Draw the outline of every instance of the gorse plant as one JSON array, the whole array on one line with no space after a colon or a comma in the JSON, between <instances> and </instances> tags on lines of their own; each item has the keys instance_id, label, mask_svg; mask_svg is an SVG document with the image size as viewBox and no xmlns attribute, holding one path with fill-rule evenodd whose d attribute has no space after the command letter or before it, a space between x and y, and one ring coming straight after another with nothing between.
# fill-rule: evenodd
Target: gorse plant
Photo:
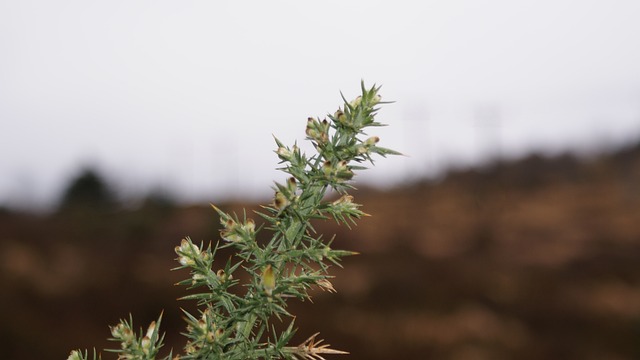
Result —
<instances>
[{"instance_id":1,"label":"gorse plant","mask_svg":"<svg viewBox=\"0 0 640 360\"><path fill-rule=\"evenodd\" d=\"M183 298L198 301L198 314L185 313L187 342L181 355L170 354L162 359L323 359L323 355L348 353L332 349L314 334L298 346L289 345L295 331L293 317L287 310L287 299L310 299L309 290L314 287L335 293L328 270L331 264L340 265L341 258L355 253L331 248L333 239L327 240L313 229L312 220L332 218L347 226L366 214L348 193L353 187L349 183L355 171L365 169L360 163L373 162L372 155L399 154L392 150L378 146L379 137L366 137L365 128L383 125L374 120L381 98L376 87L366 88L362 83L362 94L350 102L343 98L344 105L326 119L309 118L306 125L306 134L318 153L308 157L295 145L288 147L275 138L282 171L290 176L284 184L276 183L274 201L257 214L265 223L258 227L253 219L247 217L246 211L240 216L226 213L214 206L222 224L221 239L214 247L195 243L187 237L175 249L181 269L190 269L190 277L179 284L198 291ZM154 360L163 344L163 336L158 332L162 315L143 332L136 333L132 319L122 321L111 329L112 340L121 343L119 350L108 350L118 354L118 359ZM216 252L223 248L233 248L236 255L223 264L214 263ZM88 360L88 353L75 350L67 360ZM259 241L256 236L262 230L270 232L270 240ZM337 200L328 201L325 196L330 189L337 193ZM282 330L276 330L275 318L281 323L288 319ZM247 274L240 277L239 271Z\"/></svg>"}]
</instances>

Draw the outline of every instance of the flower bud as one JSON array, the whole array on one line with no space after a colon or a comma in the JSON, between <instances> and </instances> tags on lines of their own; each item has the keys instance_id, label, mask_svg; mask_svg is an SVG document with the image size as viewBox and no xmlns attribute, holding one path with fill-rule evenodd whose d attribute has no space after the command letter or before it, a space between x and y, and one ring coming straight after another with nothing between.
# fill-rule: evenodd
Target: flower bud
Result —
<instances>
[{"instance_id":1,"label":"flower bud","mask_svg":"<svg viewBox=\"0 0 640 360\"><path fill-rule=\"evenodd\" d=\"M179 256L178 260L182 266L190 266L196 263L195 259L201 257L201 251L197 246L186 239L182 239L181 245L175 248L175 251Z\"/></svg>"},{"instance_id":2,"label":"flower bud","mask_svg":"<svg viewBox=\"0 0 640 360\"><path fill-rule=\"evenodd\" d=\"M360 105L361 103L362 98L361 96L357 96L355 99L350 102L351 107L356 107Z\"/></svg>"},{"instance_id":3,"label":"flower bud","mask_svg":"<svg viewBox=\"0 0 640 360\"><path fill-rule=\"evenodd\" d=\"M273 291L274 290L276 286L276 282L275 275L273 269L271 265L267 265L263 272L262 277L262 283L265 293L269 296L271 296Z\"/></svg>"},{"instance_id":4,"label":"flower bud","mask_svg":"<svg viewBox=\"0 0 640 360\"><path fill-rule=\"evenodd\" d=\"M290 177L287 181L287 188L290 193L294 195L297 190L297 182L295 178L294 177Z\"/></svg>"},{"instance_id":5,"label":"flower bud","mask_svg":"<svg viewBox=\"0 0 640 360\"><path fill-rule=\"evenodd\" d=\"M380 138L376 136L371 136L373 137L370 137L360 144L356 146L356 154L359 155L366 154L370 153L370 148L379 142Z\"/></svg>"},{"instance_id":6,"label":"flower bud","mask_svg":"<svg viewBox=\"0 0 640 360\"><path fill-rule=\"evenodd\" d=\"M233 278L233 276L231 275L226 274L226 273L223 269L219 269L216 273L217 278L219 279L220 283L223 283Z\"/></svg>"},{"instance_id":7,"label":"flower bud","mask_svg":"<svg viewBox=\"0 0 640 360\"><path fill-rule=\"evenodd\" d=\"M328 122L325 117L321 123L320 121L320 129L323 133L327 133L329 131L330 127L330 126L329 122Z\"/></svg>"},{"instance_id":8,"label":"flower bud","mask_svg":"<svg viewBox=\"0 0 640 360\"><path fill-rule=\"evenodd\" d=\"M206 279L206 276L202 274L196 273L192 275L192 285L196 285L197 283Z\"/></svg>"},{"instance_id":9,"label":"flower bud","mask_svg":"<svg viewBox=\"0 0 640 360\"><path fill-rule=\"evenodd\" d=\"M195 261L192 259L188 257L184 256L180 256L179 259L179 263L183 266L191 266L195 264Z\"/></svg>"},{"instance_id":10,"label":"flower bud","mask_svg":"<svg viewBox=\"0 0 640 360\"><path fill-rule=\"evenodd\" d=\"M279 147L276 151L277 154L280 159L286 161L290 161L293 155L292 151L284 147Z\"/></svg>"},{"instance_id":11,"label":"flower bud","mask_svg":"<svg viewBox=\"0 0 640 360\"><path fill-rule=\"evenodd\" d=\"M80 354L77 350L73 350L75 351L72 351L67 359L68 360L81 360L82 358Z\"/></svg>"},{"instance_id":12,"label":"flower bud","mask_svg":"<svg viewBox=\"0 0 640 360\"><path fill-rule=\"evenodd\" d=\"M346 212L350 213L354 212L359 211L358 208L360 205L353 202L353 196L346 194L331 203L332 207L341 212Z\"/></svg>"},{"instance_id":13,"label":"flower bud","mask_svg":"<svg viewBox=\"0 0 640 360\"><path fill-rule=\"evenodd\" d=\"M135 339L135 335L125 323L121 322L115 326L111 328L111 333L114 339L121 341L121 345L123 349L127 348L133 343Z\"/></svg>"},{"instance_id":14,"label":"flower bud","mask_svg":"<svg viewBox=\"0 0 640 360\"><path fill-rule=\"evenodd\" d=\"M374 106L380 102L381 100L381 96L377 94L375 94L370 101L370 106Z\"/></svg>"},{"instance_id":15,"label":"flower bud","mask_svg":"<svg viewBox=\"0 0 640 360\"><path fill-rule=\"evenodd\" d=\"M274 200L273 204L276 209L280 211L284 210L290 203L290 201L282 192L278 191L275 194Z\"/></svg>"},{"instance_id":16,"label":"flower bud","mask_svg":"<svg viewBox=\"0 0 640 360\"><path fill-rule=\"evenodd\" d=\"M122 336L123 331L125 327L122 323L120 323L115 326L111 327L111 333L114 339L120 339Z\"/></svg>"},{"instance_id":17,"label":"flower bud","mask_svg":"<svg viewBox=\"0 0 640 360\"><path fill-rule=\"evenodd\" d=\"M144 353L147 354L149 353L149 350L151 346L151 341L149 337L147 336L146 336L142 338L141 342L141 346L143 350Z\"/></svg>"},{"instance_id":18,"label":"flower bud","mask_svg":"<svg viewBox=\"0 0 640 360\"><path fill-rule=\"evenodd\" d=\"M340 123L344 125L347 125L348 121L347 117L343 111L339 108L334 114L334 119L335 119Z\"/></svg>"},{"instance_id":19,"label":"flower bud","mask_svg":"<svg viewBox=\"0 0 640 360\"><path fill-rule=\"evenodd\" d=\"M189 355L195 354L198 349L191 341L188 341L185 347L185 352Z\"/></svg>"},{"instance_id":20,"label":"flower bud","mask_svg":"<svg viewBox=\"0 0 640 360\"><path fill-rule=\"evenodd\" d=\"M332 249L327 245L323 248L322 255L324 257L330 256L329 255Z\"/></svg>"},{"instance_id":21,"label":"flower bud","mask_svg":"<svg viewBox=\"0 0 640 360\"><path fill-rule=\"evenodd\" d=\"M380 141L380 138L376 136L371 136L373 137L369 137L366 141L365 139L364 145L367 146L372 146L376 144Z\"/></svg>"},{"instance_id":22,"label":"flower bud","mask_svg":"<svg viewBox=\"0 0 640 360\"><path fill-rule=\"evenodd\" d=\"M183 254L190 255L195 256L193 255L198 255L200 252L200 248L188 240L186 239L182 239L181 242L179 249Z\"/></svg>"},{"instance_id":23,"label":"flower bud","mask_svg":"<svg viewBox=\"0 0 640 360\"><path fill-rule=\"evenodd\" d=\"M309 117L307 123L306 131L305 132L309 138L315 141L320 145L323 145L327 143L329 139L328 133L330 126L326 119L320 122L314 118Z\"/></svg>"},{"instance_id":24,"label":"flower bud","mask_svg":"<svg viewBox=\"0 0 640 360\"><path fill-rule=\"evenodd\" d=\"M310 117L309 116L307 123L306 129L305 132L308 137L313 139L317 138L319 134L318 133L316 129L315 123L317 122L314 118Z\"/></svg>"},{"instance_id":25,"label":"flower bud","mask_svg":"<svg viewBox=\"0 0 640 360\"><path fill-rule=\"evenodd\" d=\"M333 171L333 166L331 161L328 160L324 162L322 166L322 170L326 177L330 177L332 175Z\"/></svg>"},{"instance_id":26,"label":"flower bud","mask_svg":"<svg viewBox=\"0 0 640 360\"><path fill-rule=\"evenodd\" d=\"M242 239L242 237L238 234L234 232L229 232L224 230L222 231L221 232L221 236L223 240L230 242L240 242Z\"/></svg>"},{"instance_id":27,"label":"flower bud","mask_svg":"<svg viewBox=\"0 0 640 360\"><path fill-rule=\"evenodd\" d=\"M353 196L346 194L344 195L338 199L332 202L332 205L339 205L352 204L353 202Z\"/></svg>"},{"instance_id":28,"label":"flower bud","mask_svg":"<svg viewBox=\"0 0 640 360\"><path fill-rule=\"evenodd\" d=\"M154 321L152 321L149 326L146 335L147 337L152 338L154 333L155 333L156 326L156 322Z\"/></svg>"},{"instance_id":29,"label":"flower bud","mask_svg":"<svg viewBox=\"0 0 640 360\"><path fill-rule=\"evenodd\" d=\"M336 177L340 179L341 180L348 180L352 179L354 175L353 171L349 168L347 164L348 164L347 161L343 160L337 164L335 173Z\"/></svg>"},{"instance_id":30,"label":"flower bud","mask_svg":"<svg viewBox=\"0 0 640 360\"><path fill-rule=\"evenodd\" d=\"M249 219L243 224L241 225L231 218L227 218L226 219L221 218L221 223L225 226L220 232L222 239L229 242L239 242L243 240L247 236L251 237L255 231L255 224L253 220Z\"/></svg>"},{"instance_id":31,"label":"flower bud","mask_svg":"<svg viewBox=\"0 0 640 360\"><path fill-rule=\"evenodd\" d=\"M254 233L255 231L255 223L253 219L247 219L245 223L242 228L244 231L250 235Z\"/></svg>"},{"instance_id":32,"label":"flower bud","mask_svg":"<svg viewBox=\"0 0 640 360\"><path fill-rule=\"evenodd\" d=\"M319 125L320 135L318 139L317 139L319 144L326 144L329 140L329 130L330 126L326 119L324 119Z\"/></svg>"},{"instance_id":33,"label":"flower bud","mask_svg":"<svg viewBox=\"0 0 640 360\"><path fill-rule=\"evenodd\" d=\"M340 180L347 181L352 179L354 175L353 171L349 169L345 169L347 170L337 172L336 175Z\"/></svg>"},{"instance_id":34,"label":"flower bud","mask_svg":"<svg viewBox=\"0 0 640 360\"><path fill-rule=\"evenodd\" d=\"M208 343L212 343L214 342L216 337L216 333L211 331L208 331L205 336L205 338Z\"/></svg>"}]
</instances>

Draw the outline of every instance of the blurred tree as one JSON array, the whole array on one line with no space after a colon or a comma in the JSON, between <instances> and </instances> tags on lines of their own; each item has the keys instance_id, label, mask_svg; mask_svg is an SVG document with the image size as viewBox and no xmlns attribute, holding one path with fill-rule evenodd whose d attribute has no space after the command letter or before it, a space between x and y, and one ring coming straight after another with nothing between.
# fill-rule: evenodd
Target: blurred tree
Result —
<instances>
[{"instance_id":1,"label":"blurred tree","mask_svg":"<svg viewBox=\"0 0 640 360\"><path fill-rule=\"evenodd\" d=\"M173 195L168 192L168 191L161 188L157 188L150 191L147 195L143 200L141 207L144 209L171 210L175 209L177 207L177 203Z\"/></svg>"},{"instance_id":2,"label":"blurred tree","mask_svg":"<svg viewBox=\"0 0 640 360\"><path fill-rule=\"evenodd\" d=\"M0 205L0 215L10 214L12 212L10 208L9 207L4 205Z\"/></svg>"},{"instance_id":3,"label":"blurred tree","mask_svg":"<svg viewBox=\"0 0 640 360\"><path fill-rule=\"evenodd\" d=\"M93 169L87 168L80 172L80 174L71 181L62 196L59 209L62 211L71 209L94 210L101 210L113 208L117 202L114 193L109 187L102 177Z\"/></svg>"}]
</instances>

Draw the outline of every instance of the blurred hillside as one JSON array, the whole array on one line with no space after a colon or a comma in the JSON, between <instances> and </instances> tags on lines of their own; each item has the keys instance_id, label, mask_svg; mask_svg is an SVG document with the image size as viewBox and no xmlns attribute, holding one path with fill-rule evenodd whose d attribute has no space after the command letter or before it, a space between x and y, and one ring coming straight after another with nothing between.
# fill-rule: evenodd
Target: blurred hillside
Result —
<instances>
[{"instance_id":1,"label":"blurred hillside","mask_svg":"<svg viewBox=\"0 0 640 360\"><path fill-rule=\"evenodd\" d=\"M640 353L640 144L582 161L568 154L551 158L534 155L514 162L496 162L481 168L452 171L444 179L424 181L386 192L361 189L354 196L370 215L351 231L332 222L319 222L315 229L328 235L336 233L336 245L362 254L345 260L345 269L334 268L336 294L316 293L313 304L292 302L300 342L316 331L336 348L350 351L352 359L639 359ZM101 206L62 206L56 214L40 216L4 210L0 212L0 339L4 359L64 359L72 348L108 347L109 326L132 313L137 326L146 325L164 309L164 327L170 347L179 348L183 343L180 307L189 309L193 304L175 301L185 290L172 285L188 275L181 271L168 271L175 266L173 249L185 235L203 241L217 240L218 219L208 206L179 207L164 199L151 198L134 209L123 209L105 200ZM220 204L226 210L258 207L254 204ZM73 190L70 185L65 199L75 199ZM230 253L219 254L224 261Z\"/></svg>"}]
</instances>

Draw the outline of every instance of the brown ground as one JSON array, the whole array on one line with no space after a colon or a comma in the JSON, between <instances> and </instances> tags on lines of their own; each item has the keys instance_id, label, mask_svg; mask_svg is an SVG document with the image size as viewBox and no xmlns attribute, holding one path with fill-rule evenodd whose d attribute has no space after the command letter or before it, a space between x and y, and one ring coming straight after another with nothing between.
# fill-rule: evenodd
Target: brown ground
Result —
<instances>
[{"instance_id":1,"label":"brown ground","mask_svg":"<svg viewBox=\"0 0 640 360\"><path fill-rule=\"evenodd\" d=\"M317 231L337 235L336 245L362 254L345 260L345 269L334 268L336 294L317 292L313 303L292 303L291 310L297 317L299 342L316 331L336 348L351 351L353 359L640 359L640 146L584 161L565 156L549 159L533 156L517 162L496 164L480 169L453 172L440 181L427 181L386 192L359 190L355 198L372 217L364 219L351 231L330 221L317 224ZM65 359L71 349L113 346L104 340L109 336L108 326L133 313L137 326L146 325L164 309L164 325L170 345L178 349L183 343L180 307L190 308L190 303L174 301L185 292L174 284L187 274L168 270L175 266L173 248L187 234L195 240L216 240L218 224L214 211L205 206L177 208L150 204L135 210L93 212L69 211L46 217L0 211L0 344L3 359ZM225 208L241 209L241 204L229 204Z\"/></svg>"}]
</instances>

